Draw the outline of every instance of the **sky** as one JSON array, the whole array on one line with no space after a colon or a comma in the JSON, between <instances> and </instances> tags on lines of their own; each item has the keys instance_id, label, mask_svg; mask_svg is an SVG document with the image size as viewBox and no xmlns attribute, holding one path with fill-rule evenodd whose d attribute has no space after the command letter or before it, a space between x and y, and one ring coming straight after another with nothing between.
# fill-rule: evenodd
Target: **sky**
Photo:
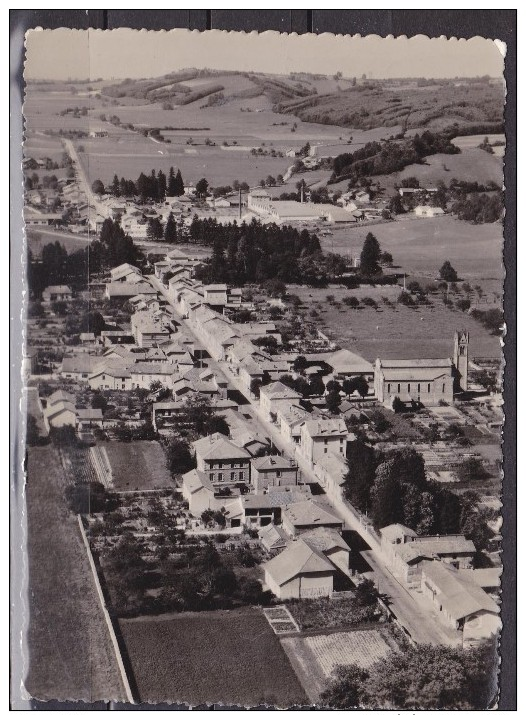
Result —
<instances>
[{"instance_id":1,"label":"sky","mask_svg":"<svg viewBox=\"0 0 526 715\"><path fill-rule=\"evenodd\" d=\"M479 37L468 39L429 38L425 36L381 38L377 36L285 35L276 32L246 33L214 31L204 32L181 30L155 32L121 29L109 31L60 29L56 30L31 30L26 37L26 60L25 75L27 79L116 79L160 76L169 72L189 67L225 70L256 71L277 74L302 71L330 75L340 71L347 77L367 75L373 78L416 77L440 78L489 75L496 78L503 73L503 55L495 42Z\"/></svg>"}]
</instances>

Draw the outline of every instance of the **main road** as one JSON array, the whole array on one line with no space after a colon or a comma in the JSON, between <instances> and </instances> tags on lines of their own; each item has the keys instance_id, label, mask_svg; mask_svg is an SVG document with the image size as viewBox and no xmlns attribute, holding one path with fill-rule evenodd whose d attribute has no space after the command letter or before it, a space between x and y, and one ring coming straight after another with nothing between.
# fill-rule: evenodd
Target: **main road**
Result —
<instances>
[{"instance_id":1,"label":"main road","mask_svg":"<svg viewBox=\"0 0 526 715\"><path fill-rule=\"evenodd\" d=\"M459 643L459 637L439 623L430 603L416 594L412 594L390 571L384 557L378 537L370 524L348 503L343 504L327 494L326 498L332 508L343 520L347 528L358 533L366 543L369 548L362 551L362 555L370 567L373 580L384 597L400 625L409 633L415 642L451 645ZM210 358L207 362L224 375L232 389L241 393L247 401L242 410L242 414L250 416L248 427L268 437L286 456L296 460L306 482L317 483L318 481L311 464L284 438L276 427L264 419L252 394L229 368L227 363ZM161 282L153 275L148 277L153 287L163 295L172 307L174 314L181 326L181 332L186 333L199 342L200 338L192 329L189 323L181 319L175 308L175 302Z\"/></svg>"}]
</instances>

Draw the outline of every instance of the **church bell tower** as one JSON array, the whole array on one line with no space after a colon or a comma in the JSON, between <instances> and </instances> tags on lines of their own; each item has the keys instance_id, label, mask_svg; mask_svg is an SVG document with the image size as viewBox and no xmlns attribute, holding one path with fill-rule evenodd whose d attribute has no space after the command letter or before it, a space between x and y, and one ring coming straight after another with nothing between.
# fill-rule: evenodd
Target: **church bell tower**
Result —
<instances>
[{"instance_id":1,"label":"church bell tower","mask_svg":"<svg viewBox=\"0 0 526 715\"><path fill-rule=\"evenodd\" d=\"M467 391L468 387L468 359L469 333L464 330L455 332L454 345L454 355L453 359L457 374L458 384L462 391Z\"/></svg>"}]
</instances>

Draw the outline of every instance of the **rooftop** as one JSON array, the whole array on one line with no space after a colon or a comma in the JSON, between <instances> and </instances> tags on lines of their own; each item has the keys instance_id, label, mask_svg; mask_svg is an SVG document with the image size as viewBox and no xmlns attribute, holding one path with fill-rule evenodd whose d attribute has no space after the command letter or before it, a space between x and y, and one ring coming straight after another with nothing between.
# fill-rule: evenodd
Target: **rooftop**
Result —
<instances>
[{"instance_id":1,"label":"rooftop","mask_svg":"<svg viewBox=\"0 0 526 715\"><path fill-rule=\"evenodd\" d=\"M295 526L311 526L331 524L341 527L342 523L341 518L335 515L334 512L327 507L316 503L309 499L308 501L291 504L285 508L285 512L290 522Z\"/></svg>"},{"instance_id":2,"label":"rooftop","mask_svg":"<svg viewBox=\"0 0 526 715\"><path fill-rule=\"evenodd\" d=\"M335 567L323 553L319 552L300 539L300 540L290 543L281 553L263 565L264 570L270 575L274 582L281 586L301 574L305 574L335 572Z\"/></svg>"},{"instance_id":3,"label":"rooftop","mask_svg":"<svg viewBox=\"0 0 526 715\"><path fill-rule=\"evenodd\" d=\"M423 566L423 577L427 577L432 580L439 592L436 597L442 608L456 620L470 616L482 611L488 611L498 614L500 609L496 602L479 586L472 581L469 575L463 574L461 569L457 570L440 562L431 562Z\"/></svg>"},{"instance_id":4,"label":"rooftop","mask_svg":"<svg viewBox=\"0 0 526 715\"><path fill-rule=\"evenodd\" d=\"M206 460L217 459L229 459L236 458L249 459L250 455L246 450L238 446L224 435L217 432L193 442L193 446L197 454Z\"/></svg>"}]
</instances>

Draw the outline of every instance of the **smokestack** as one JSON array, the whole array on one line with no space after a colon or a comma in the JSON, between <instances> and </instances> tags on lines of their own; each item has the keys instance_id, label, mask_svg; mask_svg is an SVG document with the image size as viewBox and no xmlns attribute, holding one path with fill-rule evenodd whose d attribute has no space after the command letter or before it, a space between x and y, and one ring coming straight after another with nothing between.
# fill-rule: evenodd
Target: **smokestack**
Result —
<instances>
[{"instance_id":1,"label":"smokestack","mask_svg":"<svg viewBox=\"0 0 526 715\"><path fill-rule=\"evenodd\" d=\"M304 193L303 184L301 184L300 193L300 202L303 203L304 201Z\"/></svg>"}]
</instances>

